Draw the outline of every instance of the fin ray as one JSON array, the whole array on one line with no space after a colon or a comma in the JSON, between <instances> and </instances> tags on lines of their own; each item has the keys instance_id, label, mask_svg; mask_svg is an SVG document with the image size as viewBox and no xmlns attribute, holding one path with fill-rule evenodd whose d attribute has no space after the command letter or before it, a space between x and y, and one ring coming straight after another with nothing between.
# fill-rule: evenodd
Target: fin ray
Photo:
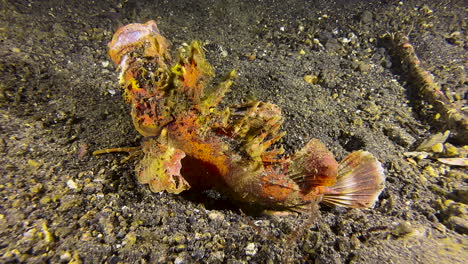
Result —
<instances>
[{"instance_id":1,"label":"fin ray","mask_svg":"<svg viewBox=\"0 0 468 264\"><path fill-rule=\"evenodd\" d=\"M385 177L383 169L380 162L370 153L366 151L356 151L347 156L339 165L338 170L337 182L334 186L327 188L324 194L323 202L330 205L335 205L353 208L372 208L376 201L384 186Z\"/></svg>"}]
</instances>

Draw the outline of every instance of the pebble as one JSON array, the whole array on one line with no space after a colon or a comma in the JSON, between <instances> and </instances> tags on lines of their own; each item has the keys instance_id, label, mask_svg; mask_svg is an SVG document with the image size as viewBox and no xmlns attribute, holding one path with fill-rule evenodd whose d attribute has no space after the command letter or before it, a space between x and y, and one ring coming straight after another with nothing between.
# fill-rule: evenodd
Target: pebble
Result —
<instances>
[{"instance_id":1,"label":"pebble","mask_svg":"<svg viewBox=\"0 0 468 264\"><path fill-rule=\"evenodd\" d=\"M258 250L256 244L254 243L248 243L246 247L245 246L245 251L246 255L251 256L252 256L256 255Z\"/></svg>"},{"instance_id":2,"label":"pebble","mask_svg":"<svg viewBox=\"0 0 468 264\"><path fill-rule=\"evenodd\" d=\"M452 216L447 220L447 223L451 228L459 233L464 234L468 234L468 220L466 217Z\"/></svg>"},{"instance_id":3,"label":"pebble","mask_svg":"<svg viewBox=\"0 0 468 264\"><path fill-rule=\"evenodd\" d=\"M172 235L172 241L176 244L183 244L187 242L187 240L185 236L184 235L180 233L176 233L173 237Z\"/></svg>"},{"instance_id":4,"label":"pebble","mask_svg":"<svg viewBox=\"0 0 468 264\"><path fill-rule=\"evenodd\" d=\"M385 128L384 133L393 141L399 145L405 147L407 147L413 144L416 140L415 138L403 129L402 128L389 125L389 127Z\"/></svg>"},{"instance_id":5,"label":"pebble","mask_svg":"<svg viewBox=\"0 0 468 264\"><path fill-rule=\"evenodd\" d=\"M458 149L454 146L448 143L446 143L444 144L445 154L448 156L455 156L459 155L459 153Z\"/></svg>"},{"instance_id":6,"label":"pebble","mask_svg":"<svg viewBox=\"0 0 468 264\"><path fill-rule=\"evenodd\" d=\"M371 12L367 10L363 12L362 12L360 16L360 21L364 24L369 24L373 22L373 16L372 12Z\"/></svg>"},{"instance_id":7,"label":"pebble","mask_svg":"<svg viewBox=\"0 0 468 264\"><path fill-rule=\"evenodd\" d=\"M451 199L452 199L455 201L459 202L463 204L468 204L468 190L466 189L455 189L450 195Z\"/></svg>"},{"instance_id":8,"label":"pebble","mask_svg":"<svg viewBox=\"0 0 468 264\"><path fill-rule=\"evenodd\" d=\"M65 251L64 253L60 255L60 260L66 262L70 261L72 257L72 255L69 251Z\"/></svg>"},{"instance_id":9,"label":"pebble","mask_svg":"<svg viewBox=\"0 0 468 264\"><path fill-rule=\"evenodd\" d=\"M124 241L125 245L134 245L137 239L137 236L135 232L130 232L125 236Z\"/></svg>"},{"instance_id":10,"label":"pebble","mask_svg":"<svg viewBox=\"0 0 468 264\"><path fill-rule=\"evenodd\" d=\"M175 258L174 263L175 264L181 264L185 263L185 261L183 257L179 256Z\"/></svg>"},{"instance_id":11,"label":"pebble","mask_svg":"<svg viewBox=\"0 0 468 264\"><path fill-rule=\"evenodd\" d=\"M92 183L89 183L85 185L83 189L84 193L89 194L91 194L95 192L96 190L96 184Z\"/></svg>"},{"instance_id":12,"label":"pebble","mask_svg":"<svg viewBox=\"0 0 468 264\"><path fill-rule=\"evenodd\" d=\"M305 82L312 84L317 84L318 82L318 76L312 75L305 75L303 78Z\"/></svg>"},{"instance_id":13,"label":"pebble","mask_svg":"<svg viewBox=\"0 0 468 264\"><path fill-rule=\"evenodd\" d=\"M71 189L77 189L78 187L76 183L77 182L75 182L71 179L69 180L68 180L66 184L67 184L67 186Z\"/></svg>"},{"instance_id":14,"label":"pebble","mask_svg":"<svg viewBox=\"0 0 468 264\"><path fill-rule=\"evenodd\" d=\"M358 67L358 69L360 72L367 73L369 72L372 66L373 65L363 62L359 62Z\"/></svg>"},{"instance_id":15,"label":"pebble","mask_svg":"<svg viewBox=\"0 0 468 264\"><path fill-rule=\"evenodd\" d=\"M225 253L222 251L218 251L211 253L211 257L214 259L219 261L223 261L223 260L225 257Z\"/></svg>"},{"instance_id":16,"label":"pebble","mask_svg":"<svg viewBox=\"0 0 468 264\"><path fill-rule=\"evenodd\" d=\"M431 150L435 153L439 153L443 152L444 148L443 144L439 142L439 143L434 144L431 148Z\"/></svg>"},{"instance_id":17,"label":"pebble","mask_svg":"<svg viewBox=\"0 0 468 264\"><path fill-rule=\"evenodd\" d=\"M208 215L209 219L213 221L220 221L224 220L224 215L222 213L214 211L215 212L210 212Z\"/></svg>"},{"instance_id":18,"label":"pebble","mask_svg":"<svg viewBox=\"0 0 468 264\"><path fill-rule=\"evenodd\" d=\"M409 222L404 221L404 222L399 223L394 229L392 232L392 234L398 237L401 237L409 234L415 231L414 230L414 229Z\"/></svg>"}]
</instances>

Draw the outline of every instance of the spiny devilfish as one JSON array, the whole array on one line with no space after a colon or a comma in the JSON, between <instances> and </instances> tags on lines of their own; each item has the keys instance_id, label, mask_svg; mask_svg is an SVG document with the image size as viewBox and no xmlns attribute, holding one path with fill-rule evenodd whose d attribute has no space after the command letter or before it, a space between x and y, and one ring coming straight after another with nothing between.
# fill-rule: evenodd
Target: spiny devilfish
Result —
<instances>
[{"instance_id":1,"label":"spiny devilfish","mask_svg":"<svg viewBox=\"0 0 468 264\"><path fill-rule=\"evenodd\" d=\"M196 41L177 50L177 59L173 60L169 50L169 42L160 33L154 20L143 24L130 24L119 29L109 44L109 56L120 68L120 81L126 101L131 105L131 114L135 128L146 138L139 149L144 155L136 167L137 180L143 184L149 184L150 189L155 192L165 191L177 194L190 188L203 189L214 189L238 202L273 210L310 211L317 202L355 208L372 207L383 188L385 177L381 165L368 151L354 151L338 164L333 155L319 140L313 139L294 155L285 157L283 148L273 144L282 138L284 132L279 132L283 119L279 106L270 103L255 101L222 109L216 107L232 84L235 72L230 72L218 85L212 85L213 69L206 60L200 43ZM111 149L94 152L98 154L128 149Z\"/></svg>"}]
</instances>

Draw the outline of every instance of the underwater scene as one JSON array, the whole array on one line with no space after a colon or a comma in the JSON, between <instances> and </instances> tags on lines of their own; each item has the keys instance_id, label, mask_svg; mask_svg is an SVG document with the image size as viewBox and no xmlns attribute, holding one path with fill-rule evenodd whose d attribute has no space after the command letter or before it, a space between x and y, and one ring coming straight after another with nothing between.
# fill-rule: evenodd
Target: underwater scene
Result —
<instances>
[{"instance_id":1,"label":"underwater scene","mask_svg":"<svg viewBox=\"0 0 468 264\"><path fill-rule=\"evenodd\" d=\"M415 1L223 0L21 1L4 0L0 4L0 165L0 263L10 263L430 263L464 263L468 257L468 167L467 3L463 1Z\"/></svg>"}]
</instances>

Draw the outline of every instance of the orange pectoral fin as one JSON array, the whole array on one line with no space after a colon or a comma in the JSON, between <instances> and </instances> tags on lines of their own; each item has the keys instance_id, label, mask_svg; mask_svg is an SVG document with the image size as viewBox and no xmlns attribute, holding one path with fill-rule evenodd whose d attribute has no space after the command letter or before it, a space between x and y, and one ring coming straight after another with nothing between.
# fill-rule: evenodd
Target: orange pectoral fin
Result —
<instances>
[{"instance_id":1,"label":"orange pectoral fin","mask_svg":"<svg viewBox=\"0 0 468 264\"><path fill-rule=\"evenodd\" d=\"M289 177L298 183L301 187L302 192L307 193L310 191L312 187L321 186L333 186L336 182L336 178L338 165L332 153L328 151L324 144L316 139L312 139L298 152L291 158L288 174Z\"/></svg>"}]
</instances>

